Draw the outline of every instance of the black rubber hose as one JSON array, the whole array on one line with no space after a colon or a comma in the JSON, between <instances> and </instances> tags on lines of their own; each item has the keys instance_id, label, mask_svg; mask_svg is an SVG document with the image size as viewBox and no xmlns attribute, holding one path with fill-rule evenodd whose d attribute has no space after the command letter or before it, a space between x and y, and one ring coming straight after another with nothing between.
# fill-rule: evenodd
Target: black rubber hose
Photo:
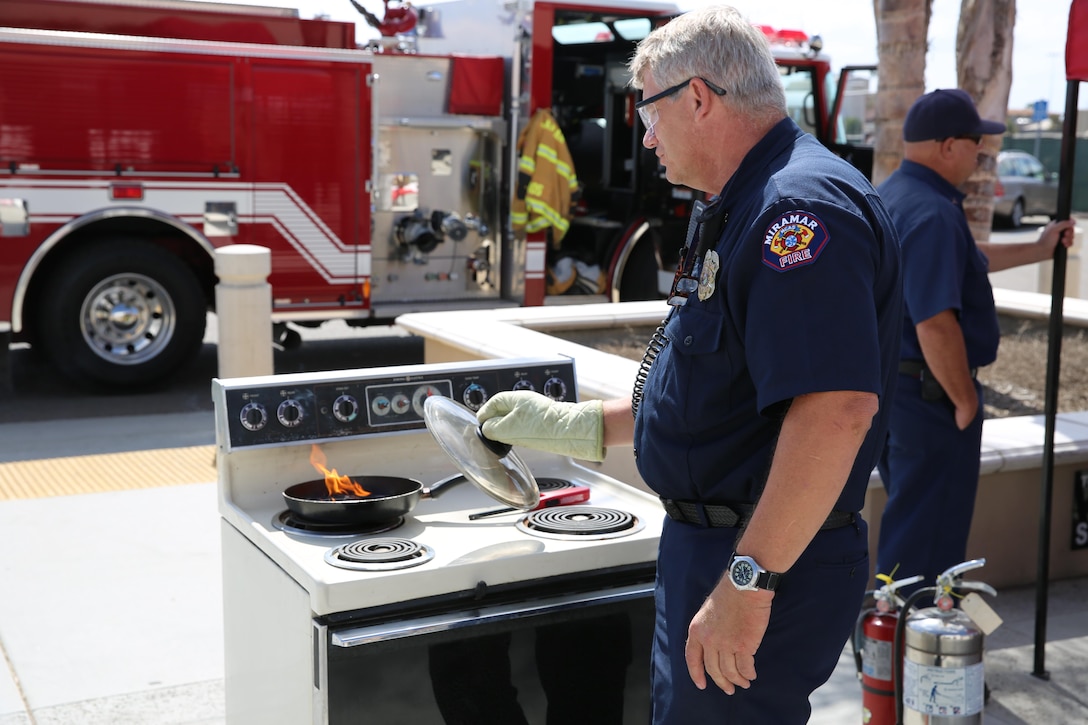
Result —
<instances>
[{"instance_id":1,"label":"black rubber hose","mask_svg":"<svg viewBox=\"0 0 1088 725\"><path fill-rule=\"evenodd\" d=\"M862 656L862 651L859 647L859 642L862 636L863 622L867 615L877 610L873 607L866 607L870 600L875 598L875 590L870 590L865 593L862 603L862 608L856 621L854 630L851 640L852 649L856 666L857 674L860 680L862 673L863 667Z\"/></svg>"}]
</instances>

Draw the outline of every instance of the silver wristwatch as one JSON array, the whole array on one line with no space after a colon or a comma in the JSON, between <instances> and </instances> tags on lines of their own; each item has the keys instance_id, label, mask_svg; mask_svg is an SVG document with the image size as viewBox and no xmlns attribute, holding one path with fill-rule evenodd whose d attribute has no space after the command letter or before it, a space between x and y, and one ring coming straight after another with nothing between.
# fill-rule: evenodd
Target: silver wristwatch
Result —
<instances>
[{"instance_id":1,"label":"silver wristwatch","mask_svg":"<svg viewBox=\"0 0 1088 725\"><path fill-rule=\"evenodd\" d=\"M762 590L774 591L780 582L781 574L768 571L763 568L751 557L738 555L734 552L730 560L727 571L730 581L737 590L748 591Z\"/></svg>"}]
</instances>

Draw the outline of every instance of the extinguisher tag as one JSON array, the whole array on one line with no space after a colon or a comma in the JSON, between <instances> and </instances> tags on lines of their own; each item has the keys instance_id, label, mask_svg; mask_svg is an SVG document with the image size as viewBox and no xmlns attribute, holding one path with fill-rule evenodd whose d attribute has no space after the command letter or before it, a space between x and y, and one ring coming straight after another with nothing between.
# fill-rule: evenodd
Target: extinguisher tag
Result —
<instances>
[{"instance_id":1,"label":"extinguisher tag","mask_svg":"<svg viewBox=\"0 0 1088 725\"><path fill-rule=\"evenodd\" d=\"M984 704L984 666L982 662L958 668L926 666L907 659L904 663L903 682L903 701L904 707L929 716L950 717L959 717L975 715L982 712Z\"/></svg>"},{"instance_id":2,"label":"extinguisher tag","mask_svg":"<svg viewBox=\"0 0 1088 725\"><path fill-rule=\"evenodd\" d=\"M960 607L987 637L1004 622L1001 618L979 594L973 592L966 595L960 603Z\"/></svg>"},{"instance_id":3,"label":"extinguisher tag","mask_svg":"<svg viewBox=\"0 0 1088 725\"><path fill-rule=\"evenodd\" d=\"M892 642L880 640L869 637L863 637L862 668L863 674L877 680L886 681L891 681L892 677L891 667L892 659Z\"/></svg>"}]
</instances>

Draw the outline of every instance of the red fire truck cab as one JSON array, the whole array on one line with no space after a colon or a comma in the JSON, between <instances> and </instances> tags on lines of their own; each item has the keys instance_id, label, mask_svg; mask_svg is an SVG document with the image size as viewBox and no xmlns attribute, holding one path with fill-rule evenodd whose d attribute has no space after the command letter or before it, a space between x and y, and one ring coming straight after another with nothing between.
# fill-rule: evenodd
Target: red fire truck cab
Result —
<instances>
[{"instance_id":1,"label":"red fire truck cab","mask_svg":"<svg viewBox=\"0 0 1088 725\"><path fill-rule=\"evenodd\" d=\"M298 338L284 323L311 325L337 318L359 325L388 322L408 311L544 304L552 295L591 301L649 299L667 292L694 192L668 184L643 139L624 65L638 40L677 11L674 5L650 0L602 0L594 3L462 0L423 10L387 3L385 19L366 18L381 35L357 47L354 24L301 18L279 9L168 0L137 4L124 0L6 0L0 4L0 285L0 332L41 349L65 375L119 387L168 377L200 347L214 299L214 252L222 245L248 243L271 249L273 318L281 343ZM517 176L517 138L538 109L549 109L566 139L582 192L560 244L543 231L519 232L510 221ZM830 64L808 37L764 28L777 52L795 119L826 142L866 163L831 118Z\"/></svg>"}]
</instances>

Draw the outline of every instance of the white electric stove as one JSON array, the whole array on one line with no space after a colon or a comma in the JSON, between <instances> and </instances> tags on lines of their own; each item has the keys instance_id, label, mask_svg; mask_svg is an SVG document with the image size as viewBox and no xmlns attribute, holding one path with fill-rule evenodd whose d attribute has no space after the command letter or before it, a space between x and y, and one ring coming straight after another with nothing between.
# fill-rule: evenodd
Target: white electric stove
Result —
<instances>
[{"instance_id":1,"label":"white electric stove","mask_svg":"<svg viewBox=\"0 0 1088 725\"><path fill-rule=\"evenodd\" d=\"M565 671L594 660L580 648L610 648L615 637L630 655L618 672L611 706L600 693L576 705L589 722L623 721L648 707L648 649L652 620L652 581L663 512L657 499L567 458L516 448L537 480L545 501L538 510L494 512L506 506L463 477L426 428L422 410L427 397L442 394L474 410L500 390L532 389L560 400L577 399L573 360L538 358L404 366L212 381L217 425L220 510L222 514L228 722L291 723L361 722L452 723L484 701L499 709L486 717L537 722L536 715L572 695L549 691L545 660L559 658ZM423 494L405 515L362 526L308 520L287 508L283 492L292 485L323 478L310 459L316 454L326 467L348 477L391 477L421 482ZM477 682L460 667L442 669L442 654L460 647L484 659ZM495 679L489 646L496 645L513 684L499 693L490 690ZM541 636L578 656L542 656ZM554 505L569 488L588 500ZM405 678L413 683L407 699L392 696ZM610 670L606 662L596 662L596 674Z\"/></svg>"}]
</instances>

